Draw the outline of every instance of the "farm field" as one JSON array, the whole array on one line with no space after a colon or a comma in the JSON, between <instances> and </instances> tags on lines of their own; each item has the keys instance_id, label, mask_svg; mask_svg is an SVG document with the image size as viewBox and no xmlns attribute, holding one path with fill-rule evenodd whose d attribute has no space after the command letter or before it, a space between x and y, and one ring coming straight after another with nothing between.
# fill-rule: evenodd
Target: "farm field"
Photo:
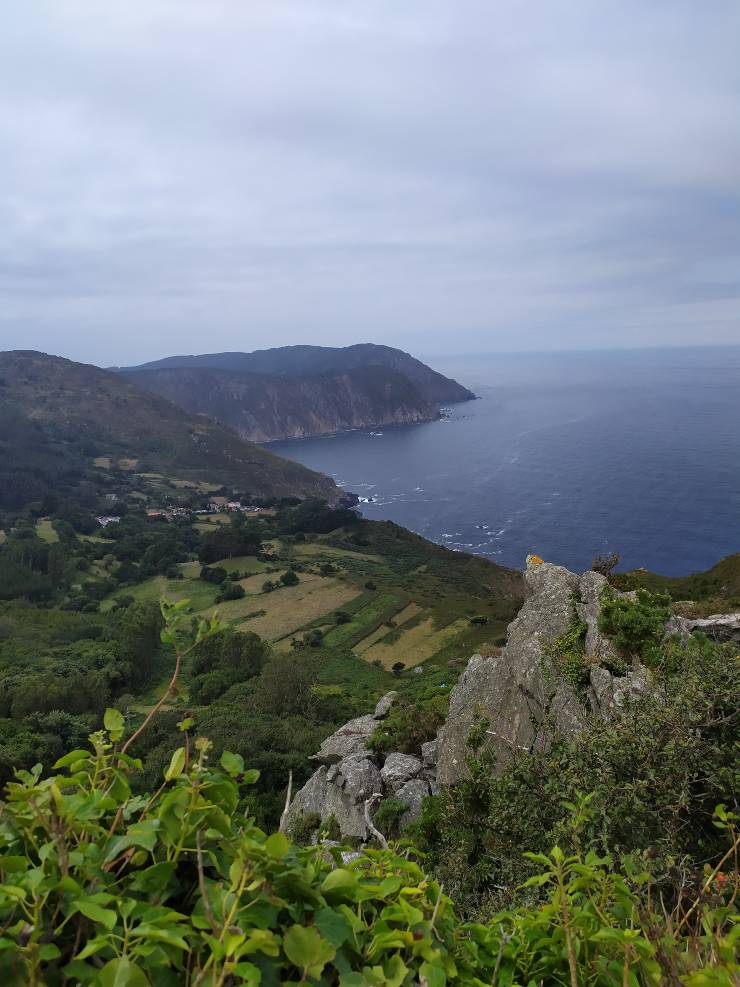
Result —
<instances>
[{"instance_id":1,"label":"farm field","mask_svg":"<svg viewBox=\"0 0 740 987\"><path fill-rule=\"evenodd\" d=\"M301 629L305 625L345 604L358 595L354 588L338 580L305 573L297 586L284 587L270 593L250 594L242 600L226 602L218 606L219 617L230 622L239 629L251 631L270 641L276 641ZM255 610L265 610L263 615L240 622L239 617ZM252 577L241 584L245 585L262 577Z\"/></svg>"}]
</instances>

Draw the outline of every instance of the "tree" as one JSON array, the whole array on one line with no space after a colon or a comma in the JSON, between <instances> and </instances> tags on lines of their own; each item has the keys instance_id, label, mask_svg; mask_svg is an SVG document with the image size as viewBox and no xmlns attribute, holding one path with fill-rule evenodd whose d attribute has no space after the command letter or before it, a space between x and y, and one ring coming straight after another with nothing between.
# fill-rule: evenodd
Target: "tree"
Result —
<instances>
[{"instance_id":1,"label":"tree","mask_svg":"<svg viewBox=\"0 0 740 987\"><path fill-rule=\"evenodd\" d=\"M227 570L221 567L210 567L205 565L200 569L199 579L218 585L222 584L227 579Z\"/></svg>"},{"instance_id":2,"label":"tree","mask_svg":"<svg viewBox=\"0 0 740 987\"><path fill-rule=\"evenodd\" d=\"M295 653L273 655L262 670L255 686L255 702L261 711L275 715L298 713L305 715L310 712L314 704L312 690L315 674L314 659L297 660Z\"/></svg>"},{"instance_id":3,"label":"tree","mask_svg":"<svg viewBox=\"0 0 740 987\"><path fill-rule=\"evenodd\" d=\"M401 661L398 661L393 664L392 668L392 672L394 676L399 677L405 668L405 663Z\"/></svg>"},{"instance_id":4,"label":"tree","mask_svg":"<svg viewBox=\"0 0 740 987\"><path fill-rule=\"evenodd\" d=\"M244 556L256 556L262 550L262 543L260 535L251 525L220 525L215 531L203 535L199 556L201 563L208 565L222 559Z\"/></svg>"},{"instance_id":5,"label":"tree","mask_svg":"<svg viewBox=\"0 0 740 987\"><path fill-rule=\"evenodd\" d=\"M299 581L299 578L296 572L289 570L280 575L279 580L285 587L298 585Z\"/></svg>"},{"instance_id":6,"label":"tree","mask_svg":"<svg viewBox=\"0 0 740 987\"><path fill-rule=\"evenodd\" d=\"M246 596L246 592L243 586L238 583L227 582L217 596L215 602L217 603L231 601L241 599Z\"/></svg>"}]
</instances>

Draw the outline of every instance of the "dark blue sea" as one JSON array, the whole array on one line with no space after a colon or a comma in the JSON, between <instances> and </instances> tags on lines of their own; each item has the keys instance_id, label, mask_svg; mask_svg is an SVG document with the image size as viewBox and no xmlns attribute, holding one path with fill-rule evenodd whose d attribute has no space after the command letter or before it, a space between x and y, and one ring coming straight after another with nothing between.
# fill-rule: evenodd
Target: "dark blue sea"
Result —
<instances>
[{"instance_id":1,"label":"dark blue sea","mask_svg":"<svg viewBox=\"0 0 740 987\"><path fill-rule=\"evenodd\" d=\"M382 429L382 435L357 430L329 437L274 443L272 450L330 475L343 487L371 501L360 506L365 516L392 520L448 547L482 555L519 569L530 552L576 569L588 568L594 555L617 550L622 556L621 568L645 567L672 576L707 568L726 555L740 550L740 347L721 348L483 356L428 360L431 365L471 388L481 399L450 406L446 420L423 425Z\"/></svg>"}]
</instances>

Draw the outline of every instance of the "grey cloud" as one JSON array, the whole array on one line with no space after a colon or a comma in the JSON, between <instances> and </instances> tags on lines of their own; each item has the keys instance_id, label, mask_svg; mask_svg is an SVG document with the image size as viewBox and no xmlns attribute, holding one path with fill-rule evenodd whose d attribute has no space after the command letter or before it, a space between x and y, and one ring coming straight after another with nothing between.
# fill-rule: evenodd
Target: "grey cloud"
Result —
<instances>
[{"instance_id":1,"label":"grey cloud","mask_svg":"<svg viewBox=\"0 0 740 987\"><path fill-rule=\"evenodd\" d=\"M170 352L308 341L335 343L366 339L434 352L740 341L740 158L740 10L734 0L645 4L635 0L551 0L547 3L476 0L341 0L137 0L100 6L89 0L41 0L7 12L0 48L0 347L31 346L102 363L135 362Z\"/></svg>"}]
</instances>

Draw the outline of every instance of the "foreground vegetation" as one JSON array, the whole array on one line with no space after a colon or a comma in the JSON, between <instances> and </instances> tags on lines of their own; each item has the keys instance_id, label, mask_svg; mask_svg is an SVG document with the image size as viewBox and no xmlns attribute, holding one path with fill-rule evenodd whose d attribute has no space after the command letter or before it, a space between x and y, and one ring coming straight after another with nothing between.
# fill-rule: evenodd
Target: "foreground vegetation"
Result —
<instances>
[{"instance_id":1,"label":"foreground vegetation","mask_svg":"<svg viewBox=\"0 0 740 987\"><path fill-rule=\"evenodd\" d=\"M183 722L184 745L175 750L159 789L149 797L132 795L130 783L139 766L122 745L123 718L113 709L106 716L107 731L92 735L93 750L74 750L54 764L54 774L43 778L39 768L19 774L0 813L0 970L4 984L31 987L80 984L123 987L244 984L434 985L547 983L617 985L684 984L688 987L734 984L740 969L734 964L738 889L736 820L720 806L714 819L727 844L726 854L670 907L660 899L660 886L641 860L624 860L618 871L611 857L587 848L527 855L535 872L526 883L534 903L493 915L489 922L462 923L439 883L425 876L410 847L367 851L346 861L338 848L294 846L280 831L268 836L239 811L245 787L257 778L238 755L226 753L214 764L209 740L191 740Z\"/></svg>"}]
</instances>

